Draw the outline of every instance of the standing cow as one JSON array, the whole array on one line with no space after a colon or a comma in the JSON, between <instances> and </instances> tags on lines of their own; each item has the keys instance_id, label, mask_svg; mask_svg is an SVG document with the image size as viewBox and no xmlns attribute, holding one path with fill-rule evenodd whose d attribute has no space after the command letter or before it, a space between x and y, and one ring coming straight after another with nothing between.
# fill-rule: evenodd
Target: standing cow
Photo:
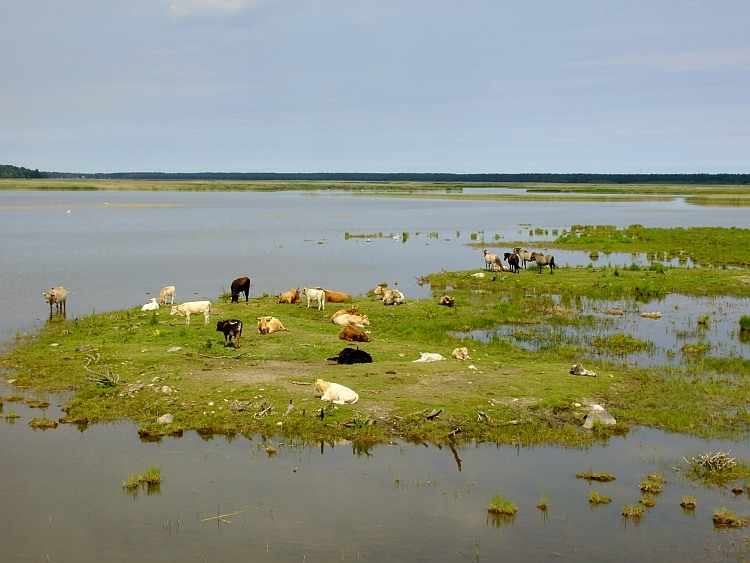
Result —
<instances>
[{"instance_id":1,"label":"standing cow","mask_svg":"<svg viewBox=\"0 0 750 563\"><path fill-rule=\"evenodd\" d=\"M224 342L225 346L232 344L233 337L234 339L234 348L240 348L240 340L242 333L242 322L237 319L230 319L228 320L224 320L218 321L216 330L222 332L224 335L225 340Z\"/></svg>"},{"instance_id":2,"label":"standing cow","mask_svg":"<svg viewBox=\"0 0 750 563\"><path fill-rule=\"evenodd\" d=\"M66 304L67 290L62 286L51 287L50 292L42 292L46 302L50 304L50 315L52 315L54 304L58 313L66 313Z\"/></svg>"},{"instance_id":3,"label":"standing cow","mask_svg":"<svg viewBox=\"0 0 750 563\"><path fill-rule=\"evenodd\" d=\"M231 303L238 303L239 299L239 294L244 292L247 304L249 298L250 284L250 277L244 276L234 280L231 285Z\"/></svg>"}]
</instances>

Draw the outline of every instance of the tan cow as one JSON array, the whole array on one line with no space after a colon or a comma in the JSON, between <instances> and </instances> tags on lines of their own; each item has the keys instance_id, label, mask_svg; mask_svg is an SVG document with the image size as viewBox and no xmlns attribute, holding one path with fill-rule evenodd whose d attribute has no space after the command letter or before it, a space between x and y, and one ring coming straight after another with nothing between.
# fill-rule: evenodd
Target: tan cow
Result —
<instances>
[{"instance_id":1,"label":"tan cow","mask_svg":"<svg viewBox=\"0 0 750 563\"><path fill-rule=\"evenodd\" d=\"M169 286L165 286L160 292L159 301L161 305L166 305L166 298L171 296L170 305L173 305L174 303L175 294L176 290L175 286L171 285Z\"/></svg>"},{"instance_id":2,"label":"tan cow","mask_svg":"<svg viewBox=\"0 0 750 563\"><path fill-rule=\"evenodd\" d=\"M383 305L399 305L405 303L405 298L403 294L400 290L393 288L385 288L383 294Z\"/></svg>"},{"instance_id":3,"label":"tan cow","mask_svg":"<svg viewBox=\"0 0 750 563\"><path fill-rule=\"evenodd\" d=\"M297 288L290 288L290 291L285 292L280 294L279 298L278 303L283 304L295 304L301 302L300 290Z\"/></svg>"},{"instance_id":4,"label":"tan cow","mask_svg":"<svg viewBox=\"0 0 750 563\"><path fill-rule=\"evenodd\" d=\"M355 314L346 313L337 315L332 318L332 322L340 326L354 326L362 328L370 324L369 320L367 315L361 315Z\"/></svg>"},{"instance_id":5,"label":"tan cow","mask_svg":"<svg viewBox=\"0 0 750 563\"><path fill-rule=\"evenodd\" d=\"M174 315L177 314L185 317L185 321L186 326L190 326L190 314L204 314L204 325L209 325L209 317L211 302L209 301L194 301L192 302L186 302L179 305L173 305L171 309L170 315Z\"/></svg>"},{"instance_id":6,"label":"tan cow","mask_svg":"<svg viewBox=\"0 0 750 563\"><path fill-rule=\"evenodd\" d=\"M288 331L283 325L280 320L275 317L270 316L257 317L258 325L258 334L270 334L275 332Z\"/></svg>"},{"instance_id":7,"label":"tan cow","mask_svg":"<svg viewBox=\"0 0 750 563\"><path fill-rule=\"evenodd\" d=\"M52 289L48 292L42 292L46 302L50 304L50 315L52 315L53 309L53 305L56 305L56 310L58 313L62 312L66 312L66 302L67 292L63 285L50 288Z\"/></svg>"}]
</instances>

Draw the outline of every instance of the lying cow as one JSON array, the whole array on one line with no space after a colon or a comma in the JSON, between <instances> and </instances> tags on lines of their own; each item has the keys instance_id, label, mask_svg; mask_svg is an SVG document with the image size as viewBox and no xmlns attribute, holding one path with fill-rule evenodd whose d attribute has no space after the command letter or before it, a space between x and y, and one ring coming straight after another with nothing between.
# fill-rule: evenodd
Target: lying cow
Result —
<instances>
[{"instance_id":1,"label":"lying cow","mask_svg":"<svg viewBox=\"0 0 750 563\"><path fill-rule=\"evenodd\" d=\"M348 341L365 342L369 342L370 340L369 336L364 332L351 325L347 325L342 328L338 335L339 339Z\"/></svg>"},{"instance_id":2,"label":"lying cow","mask_svg":"<svg viewBox=\"0 0 750 563\"><path fill-rule=\"evenodd\" d=\"M257 317L258 324L257 327L259 334L270 334L275 332L288 331L283 325L280 320L275 317L270 316Z\"/></svg>"},{"instance_id":3,"label":"lying cow","mask_svg":"<svg viewBox=\"0 0 750 563\"><path fill-rule=\"evenodd\" d=\"M223 333L225 338L224 345L232 344L234 338L234 348L240 348L240 340L242 333L242 322L237 319L230 319L228 320L224 320L218 321L216 330Z\"/></svg>"},{"instance_id":4,"label":"lying cow","mask_svg":"<svg viewBox=\"0 0 750 563\"><path fill-rule=\"evenodd\" d=\"M316 395L321 395L321 400L332 402L335 404L353 404L357 402L359 398L358 394L349 388L333 382L327 382L322 379L316 379L314 387Z\"/></svg>"},{"instance_id":5,"label":"lying cow","mask_svg":"<svg viewBox=\"0 0 750 563\"><path fill-rule=\"evenodd\" d=\"M66 304L67 290L62 286L51 287L50 292L42 292L46 303L49 303L50 307L50 316L53 311L53 305L55 305L57 313L66 312Z\"/></svg>"},{"instance_id":6,"label":"lying cow","mask_svg":"<svg viewBox=\"0 0 750 563\"><path fill-rule=\"evenodd\" d=\"M173 305L171 309L170 315L174 315L177 314L185 317L186 323L185 321L186 326L190 326L190 314L204 314L204 325L209 325L209 317L211 302L209 301L194 301L192 302L186 302L179 305Z\"/></svg>"},{"instance_id":7,"label":"lying cow","mask_svg":"<svg viewBox=\"0 0 750 563\"><path fill-rule=\"evenodd\" d=\"M383 282L379 284L378 284L373 293L378 299L382 299L382 297L384 293L387 288L387 283Z\"/></svg>"},{"instance_id":8,"label":"lying cow","mask_svg":"<svg viewBox=\"0 0 750 563\"><path fill-rule=\"evenodd\" d=\"M464 360L469 359L469 355L468 350L466 347L458 347L454 349L452 353L452 357L459 360Z\"/></svg>"},{"instance_id":9,"label":"lying cow","mask_svg":"<svg viewBox=\"0 0 750 563\"><path fill-rule=\"evenodd\" d=\"M370 324L369 319L366 315L345 313L332 317L332 322L340 326L353 326L363 328Z\"/></svg>"},{"instance_id":10,"label":"lying cow","mask_svg":"<svg viewBox=\"0 0 750 563\"><path fill-rule=\"evenodd\" d=\"M160 294L159 301L161 305L166 305L166 301L167 297L170 297L170 305L174 304L176 290L175 286L171 285L165 287L161 289Z\"/></svg>"},{"instance_id":11,"label":"lying cow","mask_svg":"<svg viewBox=\"0 0 750 563\"><path fill-rule=\"evenodd\" d=\"M399 305L405 303L405 298L403 294L400 290L393 288L385 288L383 292L383 305Z\"/></svg>"},{"instance_id":12,"label":"lying cow","mask_svg":"<svg viewBox=\"0 0 750 563\"><path fill-rule=\"evenodd\" d=\"M159 304L157 298L151 298L150 301L142 306L141 311L154 311L158 309L159 308Z\"/></svg>"},{"instance_id":13,"label":"lying cow","mask_svg":"<svg viewBox=\"0 0 750 563\"><path fill-rule=\"evenodd\" d=\"M438 305L446 306L449 307L453 307L455 304L455 299L452 297L448 295L442 295L438 300Z\"/></svg>"},{"instance_id":14,"label":"lying cow","mask_svg":"<svg viewBox=\"0 0 750 563\"><path fill-rule=\"evenodd\" d=\"M249 298L250 284L250 278L246 276L234 279L231 285L231 303L238 303L239 299L239 295L244 292L247 304Z\"/></svg>"},{"instance_id":15,"label":"lying cow","mask_svg":"<svg viewBox=\"0 0 750 563\"><path fill-rule=\"evenodd\" d=\"M326 359L329 361L335 361L339 364L346 364L348 365L362 363L372 363L372 356L364 350L356 349L350 347L346 347L336 356Z\"/></svg>"},{"instance_id":16,"label":"lying cow","mask_svg":"<svg viewBox=\"0 0 750 563\"><path fill-rule=\"evenodd\" d=\"M314 289L307 288L303 288L302 293L304 293L307 299L307 307L310 308L312 303L317 303L317 310L325 310L325 290L316 288Z\"/></svg>"},{"instance_id":17,"label":"lying cow","mask_svg":"<svg viewBox=\"0 0 750 563\"><path fill-rule=\"evenodd\" d=\"M597 377L597 373L589 370L585 368L579 362L571 367L570 373L574 375L579 375L586 376Z\"/></svg>"},{"instance_id":18,"label":"lying cow","mask_svg":"<svg viewBox=\"0 0 750 563\"><path fill-rule=\"evenodd\" d=\"M290 288L290 291L285 292L280 295L278 303L283 304L293 304L300 303L301 299L300 294L300 290L297 288Z\"/></svg>"},{"instance_id":19,"label":"lying cow","mask_svg":"<svg viewBox=\"0 0 750 563\"><path fill-rule=\"evenodd\" d=\"M351 299L349 295L343 292L327 290L326 288L316 287L316 289L322 289L325 293L324 301L335 303L340 303L348 301Z\"/></svg>"}]
</instances>

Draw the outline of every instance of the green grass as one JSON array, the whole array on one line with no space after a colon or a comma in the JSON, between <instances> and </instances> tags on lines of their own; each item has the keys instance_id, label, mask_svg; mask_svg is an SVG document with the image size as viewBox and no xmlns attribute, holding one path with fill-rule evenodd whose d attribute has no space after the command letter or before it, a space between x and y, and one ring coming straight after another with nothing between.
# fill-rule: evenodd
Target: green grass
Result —
<instances>
[{"instance_id":1,"label":"green grass","mask_svg":"<svg viewBox=\"0 0 750 563\"><path fill-rule=\"evenodd\" d=\"M507 499L496 493L488 502L488 512L493 514L510 516L515 515L517 511L517 507L516 503Z\"/></svg>"},{"instance_id":2,"label":"green grass","mask_svg":"<svg viewBox=\"0 0 750 563\"><path fill-rule=\"evenodd\" d=\"M604 495L602 495L593 489L589 494L588 499L589 503L593 505L606 504L611 503L611 497Z\"/></svg>"}]
</instances>

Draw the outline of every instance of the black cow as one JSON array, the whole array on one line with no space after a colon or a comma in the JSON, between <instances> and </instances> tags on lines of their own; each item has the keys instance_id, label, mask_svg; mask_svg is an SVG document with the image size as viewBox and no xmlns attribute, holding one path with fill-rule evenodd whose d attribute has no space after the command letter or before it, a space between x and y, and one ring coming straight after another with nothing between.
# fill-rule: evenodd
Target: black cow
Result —
<instances>
[{"instance_id":1,"label":"black cow","mask_svg":"<svg viewBox=\"0 0 750 563\"><path fill-rule=\"evenodd\" d=\"M231 303L237 303L239 299L239 295L241 292L245 292L246 302L248 302L250 286L250 278L246 276L235 279L231 285Z\"/></svg>"},{"instance_id":2,"label":"black cow","mask_svg":"<svg viewBox=\"0 0 750 563\"><path fill-rule=\"evenodd\" d=\"M225 337L225 346L232 344L232 340L234 337L234 347L236 348L240 347L240 339L242 332L242 322L237 319L226 320L218 321L216 330L223 333Z\"/></svg>"},{"instance_id":3,"label":"black cow","mask_svg":"<svg viewBox=\"0 0 750 563\"><path fill-rule=\"evenodd\" d=\"M372 357L370 354L363 350L346 347L335 357L327 358L330 361L335 361L340 364L372 363Z\"/></svg>"},{"instance_id":4,"label":"black cow","mask_svg":"<svg viewBox=\"0 0 750 563\"><path fill-rule=\"evenodd\" d=\"M520 273L520 268L519 255L512 253L508 253L504 253L504 258L508 263L511 269L511 272Z\"/></svg>"}]
</instances>

